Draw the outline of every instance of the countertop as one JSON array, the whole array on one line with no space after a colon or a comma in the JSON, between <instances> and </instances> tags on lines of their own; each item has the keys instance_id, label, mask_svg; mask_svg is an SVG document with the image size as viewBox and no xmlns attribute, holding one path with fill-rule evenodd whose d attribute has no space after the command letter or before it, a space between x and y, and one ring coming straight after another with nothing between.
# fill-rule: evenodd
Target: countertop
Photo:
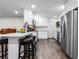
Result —
<instances>
[{"instance_id":1,"label":"countertop","mask_svg":"<svg viewBox=\"0 0 79 59\"><path fill-rule=\"evenodd\" d=\"M4 34L0 34L0 37L21 37L33 34L33 32L28 32L24 33L14 33Z\"/></svg>"}]
</instances>

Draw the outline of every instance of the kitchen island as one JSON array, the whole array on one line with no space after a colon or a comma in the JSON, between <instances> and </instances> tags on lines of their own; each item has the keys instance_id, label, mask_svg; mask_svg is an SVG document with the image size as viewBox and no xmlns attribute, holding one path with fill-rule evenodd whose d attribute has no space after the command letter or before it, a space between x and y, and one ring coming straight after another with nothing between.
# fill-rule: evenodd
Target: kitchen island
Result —
<instances>
[{"instance_id":1,"label":"kitchen island","mask_svg":"<svg viewBox=\"0 0 79 59\"><path fill-rule=\"evenodd\" d=\"M8 39L8 59L18 59L18 57L19 51L18 53L19 49L19 39L26 36L32 35L34 32L27 32L25 33L14 33L4 34L0 34L0 37L7 37Z\"/></svg>"}]
</instances>

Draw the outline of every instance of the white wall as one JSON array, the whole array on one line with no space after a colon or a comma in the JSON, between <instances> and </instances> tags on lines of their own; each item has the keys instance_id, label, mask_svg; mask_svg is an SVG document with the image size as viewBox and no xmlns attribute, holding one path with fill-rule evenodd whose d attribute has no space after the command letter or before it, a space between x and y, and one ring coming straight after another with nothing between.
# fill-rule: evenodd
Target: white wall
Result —
<instances>
[{"instance_id":1,"label":"white wall","mask_svg":"<svg viewBox=\"0 0 79 59\"><path fill-rule=\"evenodd\" d=\"M0 29L5 28L14 28L18 29L22 27L23 25L23 20L24 22L23 18L0 18Z\"/></svg>"}]
</instances>

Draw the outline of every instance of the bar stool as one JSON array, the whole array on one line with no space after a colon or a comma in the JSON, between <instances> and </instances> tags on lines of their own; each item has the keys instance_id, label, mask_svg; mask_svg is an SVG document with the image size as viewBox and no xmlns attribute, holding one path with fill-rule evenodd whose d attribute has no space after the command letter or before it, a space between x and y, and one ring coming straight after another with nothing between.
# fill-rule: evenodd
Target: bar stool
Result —
<instances>
[{"instance_id":1,"label":"bar stool","mask_svg":"<svg viewBox=\"0 0 79 59\"><path fill-rule=\"evenodd\" d=\"M0 57L2 59L8 59L7 54L8 56L8 45L7 47L8 42L8 38L0 38L0 48L1 46L0 53L1 54Z\"/></svg>"},{"instance_id":2,"label":"bar stool","mask_svg":"<svg viewBox=\"0 0 79 59\"><path fill-rule=\"evenodd\" d=\"M34 47L34 52L36 52L36 47L37 41L36 40L36 36L32 35Z\"/></svg>"},{"instance_id":3,"label":"bar stool","mask_svg":"<svg viewBox=\"0 0 79 59\"><path fill-rule=\"evenodd\" d=\"M19 42L19 59L26 59L26 58L30 59L32 55L32 59L34 59L35 46L34 41L35 43L35 37L33 36L27 36L25 37L20 39ZM24 51L21 51L22 49L22 45L24 49L23 50Z\"/></svg>"}]
</instances>

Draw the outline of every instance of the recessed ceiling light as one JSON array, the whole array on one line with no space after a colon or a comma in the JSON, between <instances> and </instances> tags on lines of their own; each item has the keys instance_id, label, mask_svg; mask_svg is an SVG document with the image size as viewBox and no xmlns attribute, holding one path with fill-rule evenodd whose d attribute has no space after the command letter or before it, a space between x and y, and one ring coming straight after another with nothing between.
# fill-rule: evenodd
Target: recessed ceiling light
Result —
<instances>
[{"instance_id":1,"label":"recessed ceiling light","mask_svg":"<svg viewBox=\"0 0 79 59\"><path fill-rule=\"evenodd\" d=\"M19 12L18 11L14 11L15 14L19 14Z\"/></svg>"},{"instance_id":2,"label":"recessed ceiling light","mask_svg":"<svg viewBox=\"0 0 79 59\"><path fill-rule=\"evenodd\" d=\"M35 9L36 7L36 5L32 5L32 8Z\"/></svg>"},{"instance_id":3,"label":"recessed ceiling light","mask_svg":"<svg viewBox=\"0 0 79 59\"><path fill-rule=\"evenodd\" d=\"M53 16L56 17L58 16Z\"/></svg>"},{"instance_id":4,"label":"recessed ceiling light","mask_svg":"<svg viewBox=\"0 0 79 59\"><path fill-rule=\"evenodd\" d=\"M64 9L65 7L65 5L61 5L61 9Z\"/></svg>"}]
</instances>

